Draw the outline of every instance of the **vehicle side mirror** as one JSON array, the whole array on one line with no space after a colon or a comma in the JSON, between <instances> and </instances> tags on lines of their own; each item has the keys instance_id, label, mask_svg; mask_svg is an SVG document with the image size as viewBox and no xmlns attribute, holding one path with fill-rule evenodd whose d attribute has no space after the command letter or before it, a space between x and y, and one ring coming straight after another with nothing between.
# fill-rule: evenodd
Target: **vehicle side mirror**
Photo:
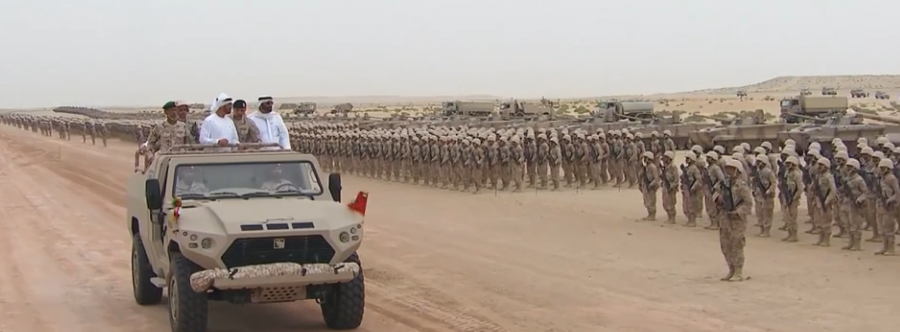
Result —
<instances>
[{"instance_id":1,"label":"vehicle side mirror","mask_svg":"<svg viewBox=\"0 0 900 332\"><path fill-rule=\"evenodd\" d=\"M335 202L341 202L341 197L342 183L341 174L337 173L330 173L328 179L328 188L331 194L332 198Z\"/></svg>"},{"instance_id":2,"label":"vehicle side mirror","mask_svg":"<svg viewBox=\"0 0 900 332\"><path fill-rule=\"evenodd\" d=\"M147 207L150 210L158 210L162 209L163 201L160 183L158 179L147 179L145 182L145 195Z\"/></svg>"}]
</instances>

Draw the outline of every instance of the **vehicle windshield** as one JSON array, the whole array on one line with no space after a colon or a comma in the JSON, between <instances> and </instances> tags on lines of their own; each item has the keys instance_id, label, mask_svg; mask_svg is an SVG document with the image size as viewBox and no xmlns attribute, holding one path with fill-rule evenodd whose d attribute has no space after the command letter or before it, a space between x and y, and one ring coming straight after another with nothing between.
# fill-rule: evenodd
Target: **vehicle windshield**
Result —
<instances>
[{"instance_id":1,"label":"vehicle windshield","mask_svg":"<svg viewBox=\"0 0 900 332\"><path fill-rule=\"evenodd\" d=\"M183 164L176 167L174 180L175 184L173 195L187 199L193 198L262 197L296 195L315 196L323 193L317 173L310 162L303 161L279 162L210 164Z\"/></svg>"},{"instance_id":2,"label":"vehicle windshield","mask_svg":"<svg viewBox=\"0 0 900 332\"><path fill-rule=\"evenodd\" d=\"M791 105L791 100L787 99L781 101L781 107L790 107Z\"/></svg>"}]
</instances>

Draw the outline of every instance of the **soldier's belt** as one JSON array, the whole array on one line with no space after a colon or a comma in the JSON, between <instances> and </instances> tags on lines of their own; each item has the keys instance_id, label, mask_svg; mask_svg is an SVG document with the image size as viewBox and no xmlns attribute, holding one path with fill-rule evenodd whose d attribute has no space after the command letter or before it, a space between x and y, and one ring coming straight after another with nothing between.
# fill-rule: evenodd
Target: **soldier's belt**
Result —
<instances>
[{"instance_id":1,"label":"soldier's belt","mask_svg":"<svg viewBox=\"0 0 900 332\"><path fill-rule=\"evenodd\" d=\"M314 284L323 283L334 283L349 282L359 274L360 268L357 263L322 264L276 263L244 266L226 269L220 268L210 269L193 273L190 278L191 288L198 293L205 292L211 288L222 289L228 289L245 288L249 282L258 287L269 285L297 282Z\"/></svg>"}]
</instances>

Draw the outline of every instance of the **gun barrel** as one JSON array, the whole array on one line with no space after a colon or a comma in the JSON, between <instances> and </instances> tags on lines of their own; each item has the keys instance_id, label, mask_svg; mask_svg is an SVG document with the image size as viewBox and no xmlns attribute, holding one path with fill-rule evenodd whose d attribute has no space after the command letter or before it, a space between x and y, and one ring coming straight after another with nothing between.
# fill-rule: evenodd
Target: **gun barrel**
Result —
<instances>
[{"instance_id":1,"label":"gun barrel","mask_svg":"<svg viewBox=\"0 0 900 332\"><path fill-rule=\"evenodd\" d=\"M873 120L894 124L900 124L900 118L895 117L891 117L874 114L865 113L857 112L853 110L848 110L847 113L848 116L853 116Z\"/></svg>"}]
</instances>

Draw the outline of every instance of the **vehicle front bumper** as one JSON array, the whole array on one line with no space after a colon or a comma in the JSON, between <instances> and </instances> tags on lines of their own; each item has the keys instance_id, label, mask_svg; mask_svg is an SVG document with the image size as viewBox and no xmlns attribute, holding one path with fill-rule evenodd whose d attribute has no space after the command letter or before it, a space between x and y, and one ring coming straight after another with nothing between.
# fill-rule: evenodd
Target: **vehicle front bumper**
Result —
<instances>
[{"instance_id":1,"label":"vehicle front bumper","mask_svg":"<svg viewBox=\"0 0 900 332\"><path fill-rule=\"evenodd\" d=\"M190 279L192 289L196 292L205 292L212 288L221 290L234 289L249 289L288 285L308 285L342 283L352 281L360 272L360 267L357 263L349 262L348 263L324 264L277 263L245 266L226 269L222 268L209 269L193 273Z\"/></svg>"}]
</instances>

